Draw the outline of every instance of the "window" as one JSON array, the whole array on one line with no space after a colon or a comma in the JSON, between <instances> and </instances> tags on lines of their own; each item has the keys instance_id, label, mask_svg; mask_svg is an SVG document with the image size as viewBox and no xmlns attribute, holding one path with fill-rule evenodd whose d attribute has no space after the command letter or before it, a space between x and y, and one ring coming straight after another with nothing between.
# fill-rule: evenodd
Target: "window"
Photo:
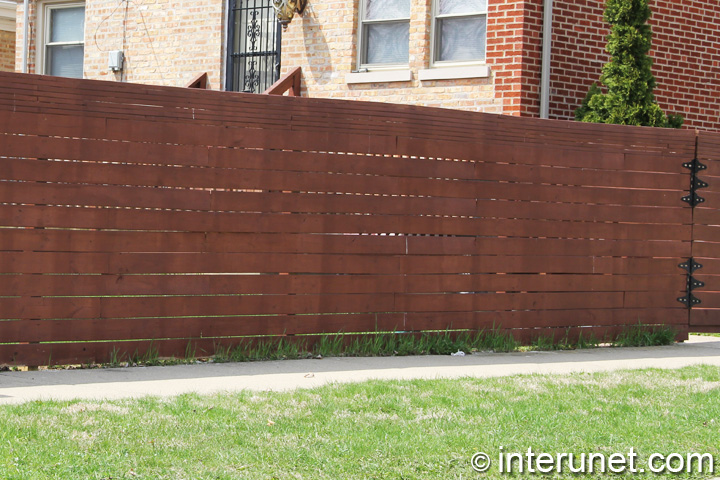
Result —
<instances>
[{"instance_id":1,"label":"window","mask_svg":"<svg viewBox=\"0 0 720 480\"><path fill-rule=\"evenodd\" d=\"M364 67L398 65L407 65L409 61L409 38L410 0L361 0L359 52L359 66Z\"/></svg>"},{"instance_id":2,"label":"window","mask_svg":"<svg viewBox=\"0 0 720 480\"><path fill-rule=\"evenodd\" d=\"M44 29L43 46L43 73L51 75L76 78L83 78L84 36L84 28L85 8L84 4L73 3L75 4L46 4L43 13Z\"/></svg>"},{"instance_id":3,"label":"window","mask_svg":"<svg viewBox=\"0 0 720 480\"><path fill-rule=\"evenodd\" d=\"M485 60L487 25L487 0L435 0L434 4L433 27L433 62L477 62Z\"/></svg>"}]
</instances>

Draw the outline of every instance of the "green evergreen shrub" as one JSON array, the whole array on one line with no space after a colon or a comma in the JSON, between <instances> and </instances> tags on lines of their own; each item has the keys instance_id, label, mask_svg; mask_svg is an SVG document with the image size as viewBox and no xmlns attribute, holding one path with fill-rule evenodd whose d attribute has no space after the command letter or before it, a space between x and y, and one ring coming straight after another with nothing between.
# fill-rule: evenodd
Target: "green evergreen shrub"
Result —
<instances>
[{"instance_id":1,"label":"green evergreen shrub","mask_svg":"<svg viewBox=\"0 0 720 480\"><path fill-rule=\"evenodd\" d=\"M581 105L575 112L576 120L587 122L676 128L680 128L683 122L683 117L679 115L666 115L658 105L653 94L656 83L651 71L652 61L648 54L651 48L651 29L647 22L651 14L647 0L607 0L604 17L611 27L606 50L611 56L611 60L603 68L600 80L606 91L593 84Z\"/></svg>"}]
</instances>

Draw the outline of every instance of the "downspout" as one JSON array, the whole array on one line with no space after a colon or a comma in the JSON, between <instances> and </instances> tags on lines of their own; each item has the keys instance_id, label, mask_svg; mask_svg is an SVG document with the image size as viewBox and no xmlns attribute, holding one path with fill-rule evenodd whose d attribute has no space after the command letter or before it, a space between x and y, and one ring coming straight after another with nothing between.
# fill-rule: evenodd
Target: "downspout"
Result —
<instances>
[{"instance_id":1,"label":"downspout","mask_svg":"<svg viewBox=\"0 0 720 480\"><path fill-rule=\"evenodd\" d=\"M550 76L551 74L551 54L552 42L553 0L544 0L543 32L542 49L542 62L540 94L540 118L549 119Z\"/></svg>"},{"instance_id":2,"label":"downspout","mask_svg":"<svg viewBox=\"0 0 720 480\"><path fill-rule=\"evenodd\" d=\"M28 73L28 60L29 38L28 39L29 31L29 0L24 0L23 36L23 48L22 69L22 73Z\"/></svg>"}]
</instances>

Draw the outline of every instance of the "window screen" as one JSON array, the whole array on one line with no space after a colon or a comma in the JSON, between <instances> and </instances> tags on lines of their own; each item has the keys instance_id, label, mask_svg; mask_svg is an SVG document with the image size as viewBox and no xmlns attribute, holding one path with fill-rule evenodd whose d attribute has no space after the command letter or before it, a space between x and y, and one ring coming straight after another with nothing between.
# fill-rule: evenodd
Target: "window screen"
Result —
<instances>
[{"instance_id":1,"label":"window screen","mask_svg":"<svg viewBox=\"0 0 720 480\"><path fill-rule=\"evenodd\" d=\"M410 0L364 0L361 18L360 38L361 50L360 65L407 64L409 60L409 34Z\"/></svg>"},{"instance_id":2,"label":"window screen","mask_svg":"<svg viewBox=\"0 0 720 480\"><path fill-rule=\"evenodd\" d=\"M436 9L434 34L435 40L435 61L446 61L450 62L465 61L485 61L487 26L487 0L437 0Z\"/></svg>"}]
</instances>

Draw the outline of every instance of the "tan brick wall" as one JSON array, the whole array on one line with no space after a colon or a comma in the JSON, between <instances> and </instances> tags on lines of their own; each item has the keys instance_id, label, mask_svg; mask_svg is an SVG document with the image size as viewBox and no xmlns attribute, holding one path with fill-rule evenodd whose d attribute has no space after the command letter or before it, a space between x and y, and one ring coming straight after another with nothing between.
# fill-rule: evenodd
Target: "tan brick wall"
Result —
<instances>
[{"instance_id":1,"label":"tan brick wall","mask_svg":"<svg viewBox=\"0 0 720 480\"><path fill-rule=\"evenodd\" d=\"M11 31L6 31L0 30L0 71L10 72L15 70L15 32Z\"/></svg>"},{"instance_id":2,"label":"tan brick wall","mask_svg":"<svg viewBox=\"0 0 720 480\"><path fill-rule=\"evenodd\" d=\"M314 97L356 99L423 105L495 113L522 114L520 94L523 52L523 32L526 27L525 1L521 0L489 0L488 24L487 63L493 71L490 78L418 81L418 71L430 67L430 24L431 0L412 0L410 27L410 57L409 66L414 78L409 82L394 82L374 84L347 84L344 76L356 68L356 40L358 25L358 0L346 3L335 0L311 0L302 17L296 16L283 36L282 53L282 73L300 65L303 70L303 95ZM537 14L528 17L535 23ZM535 34L539 36L539 26Z\"/></svg>"},{"instance_id":3,"label":"tan brick wall","mask_svg":"<svg viewBox=\"0 0 720 480\"><path fill-rule=\"evenodd\" d=\"M356 45L358 0L347 3L334 0L311 0L303 17L296 17L283 37L282 54L283 73L296 66L303 66L303 95L313 97L357 99L413 104L517 115L533 114L524 106L525 96L537 94L537 78L524 66L523 61L532 66L535 52L527 49L523 39L529 36L539 36L539 0L489 0L487 52L487 63L493 73L487 78L418 81L418 71L430 67L430 13L432 0L412 0L410 32L410 68L414 76L413 81L375 84L346 84L345 75L356 68ZM86 0L86 12L84 77L89 78L167 85L184 86L197 72L209 72L211 89L222 88L223 45L225 17L223 0L146 0L120 2L116 0ZM107 51L121 49L127 57L123 73L114 73L108 70ZM31 36L29 72L37 72L35 64L37 5L31 0ZM22 45L22 2L20 2L16 44ZM16 68L22 68L19 50L16 56Z\"/></svg>"},{"instance_id":4,"label":"tan brick wall","mask_svg":"<svg viewBox=\"0 0 720 480\"><path fill-rule=\"evenodd\" d=\"M413 74L413 81L372 84L347 84L344 76L356 68L356 45L358 0L348 3L331 0L311 0L303 16L296 17L283 36L282 55L283 73L296 66L303 66L303 95L313 97L374 100L518 115L533 115L537 102L529 97L538 96L539 57L533 46L540 36L541 0L489 0L487 51L487 64L493 73L487 78L418 81L418 71L430 67L430 15L432 0L412 0L410 31L410 69ZM167 85L184 86L197 72L209 72L211 89L222 88L223 45L225 17L223 0L146 0L120 2L116 0L87 0L86 12L84 76L88 78ZM29 72L35 72L37 2L31 1L31 36ZM107 51L121 49L127 57L123 73L114 73L108 70ZM20 2L17 36L18 45L22 44L22 2ZM20 51L16 56L16 68L21 69Z\"/></svg>"},{"instance_id":5,"label":"tan brick wall","mask_svg":"<svg viewBox=\"0 0 720 480\"><path fill-rule=\"evenodd\" d=\"M224 13L222 0L147 0L131 1L105 0L86 0L84 78L174 86L184 86L198 73L209 72L209 88L220 89L223 58ZM37 19L36 2L33 1L30 9L32 33L30 37L32 42L29 59L29 73L40 73L35 67L35 51L37 39L34 28ZM112 50L123 50L125 55L125 66L123 72L113 73L108 68L108 52ZM17 44L22 46L22 3L20 3L17 31ZM19 51L16 57L16 67L23 62Z\"/></svg>"}]
</instances>

